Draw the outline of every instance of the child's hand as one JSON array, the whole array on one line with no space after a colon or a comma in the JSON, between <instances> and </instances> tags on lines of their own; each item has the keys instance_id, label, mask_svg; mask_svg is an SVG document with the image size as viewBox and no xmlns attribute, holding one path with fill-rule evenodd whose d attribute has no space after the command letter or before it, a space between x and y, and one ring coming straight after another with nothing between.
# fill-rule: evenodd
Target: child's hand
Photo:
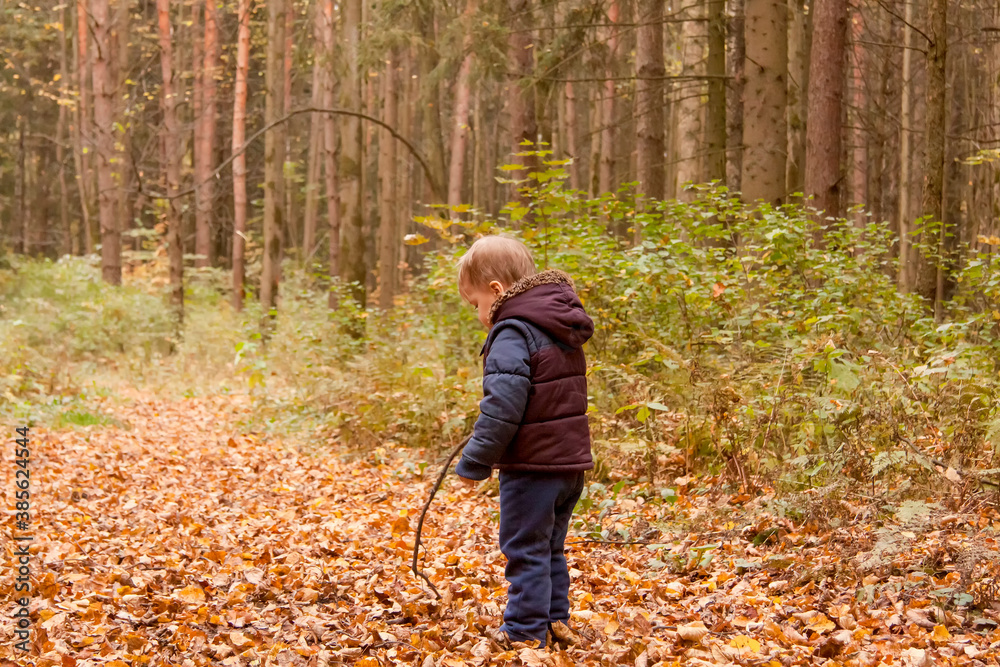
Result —
<instances>
[{"instance_id":1,"label":"child's hand","mask_svg":"<svg viewBox=\"0 0 1000 667\"><path fill-rule=\"evenodd\" d=\"M458 478L463 484L465 486L469 487L476 486L480 481L463 477L459 475Z\"/></svg>"}]
</instances>

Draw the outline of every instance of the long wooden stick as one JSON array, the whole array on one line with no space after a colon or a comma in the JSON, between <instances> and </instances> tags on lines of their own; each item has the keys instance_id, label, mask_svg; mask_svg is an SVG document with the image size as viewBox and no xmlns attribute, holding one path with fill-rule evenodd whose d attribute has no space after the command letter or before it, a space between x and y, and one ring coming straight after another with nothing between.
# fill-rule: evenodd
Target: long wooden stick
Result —
<instances>
[{"instance_id":1,"label":"long wooden stick","mask_svg":"<svg viewBox=\"0 0 1000 667\"><path fill-rule=\"evenodd\" d=\"M441 471L439 476L426 501L418 521L412 559L412 569L415 575L423 579L431 588L434 592L439 600L441 596L437 588L423 572L418 567L418 554L421 543L422 530L425 518L432 501L443 482L452 462L471 439L472 435L470 434L452 451Z\"/></svg>"}]
</instances>

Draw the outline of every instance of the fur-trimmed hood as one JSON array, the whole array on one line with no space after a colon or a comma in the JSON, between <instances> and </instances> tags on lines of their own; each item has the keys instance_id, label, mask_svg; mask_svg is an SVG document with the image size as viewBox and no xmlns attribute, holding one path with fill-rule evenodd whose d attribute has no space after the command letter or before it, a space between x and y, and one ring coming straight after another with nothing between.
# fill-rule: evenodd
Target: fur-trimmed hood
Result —
<instances>
[{"instance_id":1,"label":"fur-trimmed hood","mask_svg":"<svg viewBox=\"0 0 1000 667\"><path fill-rule=\"evenodd\" d=\"M498 297L491 308L489 316L492 325L508 318L524 319L543 330L559 342L574 348L580 348L594 333L594 323L585 311L574 289L573 281L565 272L553 269L540 272L517 281Z\"/></svg>"}]
</instances>

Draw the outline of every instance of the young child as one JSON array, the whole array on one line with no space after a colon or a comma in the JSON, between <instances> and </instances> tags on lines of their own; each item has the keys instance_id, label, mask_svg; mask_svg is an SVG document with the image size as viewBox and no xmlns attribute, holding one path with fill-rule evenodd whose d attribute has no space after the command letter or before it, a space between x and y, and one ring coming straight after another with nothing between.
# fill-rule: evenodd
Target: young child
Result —
<instances>
[{"instance_id":1,"label":"young child","mask_svg":"<svg viewBox=\"0 0 1000 667\"><path fill-rule=\"evenodd\" d=\"M569 577L564 548L570 517L584 486L584 471L593 467L587 409L586 363L582 345L593 335L594 325L584 309L567 274L553 269L537 273L529 249L517 240L492 235L476 241L459 262L458 286L462 298L478 310L480 322L490 331L484 346L484 395L472 438L465 448L455 472L468 481L490 478L492 468L499 468L500 500L499 546L507 559L508 601L502 626L492 636L503 645L537 640L539 646L546 646L548 631L559 640L570 644L576 639L566 624L569 618Z\"/></svg>"}]
</instances>

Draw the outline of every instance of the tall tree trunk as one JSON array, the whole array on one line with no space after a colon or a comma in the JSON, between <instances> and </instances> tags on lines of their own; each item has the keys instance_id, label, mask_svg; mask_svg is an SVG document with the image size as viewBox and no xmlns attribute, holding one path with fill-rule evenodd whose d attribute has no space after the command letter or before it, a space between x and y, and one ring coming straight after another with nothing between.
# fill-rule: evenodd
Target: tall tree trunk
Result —
<instances>
[{"instance_id":1,"label":"tall tree trunk","mask_svg":"<svg viewBox=\"0 0 1000 667\"><path fill-rule=\"evenodd\" d=\"M908 292L913 284L913 262L910 232L912 227L910 204L911 200L911 160L912 105L911 98L913 86L912 75L912 54L914 7L916 0L904 0L905 5L904 14L901 94L900 111L900 162L898 222L900 242L898 284L901 291Z\"/></svg>"},{"instance_id":2,"label":"tall tree trunk","mask_svg":"<svg viewBox=\"0 0 1000 667\"><path fill-rule=\"evenodd\" d=\"M727 103L726 86L725 19L725 0L706 0L706 6L708 22L708 57L706 67L708 79L708 98L706 110L705 140L706 148L706 175L709 180L718 181L725 185L726 177L726 142L727 138L726 125Z\"/></svg>"},{"instance_id":3,"label":"tall tree trunk","mask_svg":"<svg viewBox=\"0 0 1000 667\"><path fill-rule=\"evenodd\" d=\"M730 7L729 36L731 44L727 70L729 76L726 114L727 140L726 180L728 188L734 192L740 192L742 188L742 171L744 147L744 107L745 73L745 0L729 0Z\"/></svg>"},{"instance_id":4,"label":"tall tree trunk","mask_svg":"<svg viewBox=\"0 0 1000 667\"><path fill-rule=\"evenodd\" d=\"M340 188L336 160L336 149L337 127L335 117L329 114L324 116L323 139L324 144L323 159L326 189L328 232L328 254L329 274L332 279L340 275L341 222L340 199ZM331 63L326 67L322 78L323 92L323 107L334 108L334 80L332 75L332 62L335 44L335 31L333 7L333 0L322 0L323 32L323 54L327 63ZM329 294L329 307L336 307L336 293L331 290Z\"/></svg>"},{"instance_id":5,"label":"tall tree trunk","mask_svg":"<svg viewBox=\"0 0 1000 667\"><path fill-rule=\"evenodd\" d=\"M847 22L847 0L827 0L814 6L813 31L810 60L805 176L805 194L814 198L813 205L827 216L840 217L840 195L842 136L842 112L845 76L845 46Z\"/></svg>"},{"instance_id":6,"label":"tall tree trunk","mask_svg":"<svg viewBox=\"0 0 1000 667\"><path fill-rule=\"evenodd\" d=\"M927 53L925 181L922 196L921 213L936 230L923 232L921 240L925 247L919 265L916 290L933 308L936 321L942 317L940 297L943 290L943 270L941 256L944 248L946 229L942 216L942 206L945 148L945 121L946 117L945 90L946 83L945 68L947 48L947 0L928 0L928 35L931 41Z\"/></svg>"},{"instance_id":7,"label":"tall tree trunk","mask_svg":"<svg viewBox=\"0 0 1000 667\"><path fill-rule=\"evenodd\" d=\"M789 54L787 128L786 193L804 193L804 177L807 136L806 120L810 46L809 24L806 12L806 0L789 0L790 20L788 30Z\"/></svg>"},{"instance_id":8,"label":"tall tree trunk","mask_svg":"<svg viewBox=\"0 0 1000 667\"><path fill-rule=\"evenodd\" d=\"M783 203L786 195L785 186L786 145L784 141L775 141L775 137L787 137L785 113L787 94L787 4L782 0L746 0L746 32L744 134L744 152L742 170L742 186L744 199L749 202L760 200L773 204Z\"/></svg>"},{"instance_id":9,"label":"tall tree trunk","mask_svg":"<svg viewBox=\"0 0 1000 667\"><path fill-rule=\"evenodd\" d=\"M566 150L572 162L569 166L570 185L572 189L579 190L583 187L581 174L582 166L582 156L579 151L576 98L572 80L565 83L564 95L566 125Z\"/></svg>"},{"instance_id":10,"label":"tall tree trunk","mask_svg":"<svg viewBox=\"0 0 1000 667\"><path fill-rule=\"evenodd\" d=\"M591 197L596 197L601 193L600 186L600 168L602 144L603 104L601 97L603 93L603 84L594 83L593 88L594 93L591 97L590 104L590 152L588 162L588 188Z\"/></svg>"},{"instance_id":11,"label":"tall tree trunk","mask_svg":"<svg viewBox=\"0 0 1000 667\"><path fill-rule=\"evenodd\" d=\"M234 233L232 243L232 305L236 311L241 311L244 303L245 265L245 236L247 228L247 210L248 206L246 182L247 171L245 154L240 153L233 160ZM246 109L250 43L250 0L239 0L237 10L238 29L233 114L232 149L235 154L241 147L245 140Z\"/></svg>"},{"instance_id":12,"label":"tall tree trunk","mask_svg":"<svg viewBox=\"0 0 1000 667\"><path fill-rule=\"evenodd\" d=\"M384 310L392 308L397 288L397 281L399 250L398 234L399 226L396 196L397 190L397 158L396 141L388 131L383 128L379 142L380 152L378 169L380 177L379 191L380 199L379 253L378 270L379 307ZM398 124L398 70L400 66L397 54L394 49L388 55L382 86L383 111L384 121L389 127L396 128Z\"/></svg>"},{"instance_id":13,"label":"tall tree trunk","mask_svg":"<svg viewBox=\"0 0 1000 667\"><path fill-rule=\"evenodd\" d=\"M441 59L435 48L437 37L435 29L434 6L432 2L418 2L419 12L417 16L418 28L422 42L418 54L420 74L419 78L423 85L423 92L420 102L423 124L422 132L430 169L436 183L443 184L447 176L443 134L441 124L440 86L439 79L431 74ZM429 181L425 180L425 200L434 203L444 203L437 200L439 195L435 193Z\"/></svg>"},{"instance_id":14,"label":"tall tree trunk","mask_svg":"<svg viewBox=\"0 0 1000 667\"><path fill-rule=\"evenodd\" d=\"M535 88L531 81L534 63L531 0L508 0L508 8L510 15L510 34L508 40L508 46L511 63L511 72L508 92L511 114L512 154L528 150L537 150L538 146L521 146L522 142L537 143L537 123L535 111ZM525 170L511 172L517 177L525 178L535 165L535 159L526 156L510 158L517 163L525 166ZM521 192L513 192L511 199L523 206L527 205L527 198ZM531 221L529 216L525 216L524 222L530 225Z\"/></svg>"},{"instance_id":15,"label":"tall tree trunk","mask_svg":"<svg viewBox=\"0 0 1000 667\"><path fill-rule=\"evenodd\" d=\"M27 132L27 126L29 122L27 114L22 112L17 117L18 142L17 159L17 169L14 194L17 214L13 224L18 234L15 244L21 254L29 254L30 250L29 231L30 225L27 204L27 193L28 187L27 180L26 157L27 149L25 139Z\"/></svg>"},{"instance_id":16,"label":"tall tree trunk","mask_svg":"<svg viewBox=\"0 0 1000 667\"><path fill-rule=\"evenodd\" d=\"M183 253L181 233L180 199L176 196L180 189L183 144L177 117L177 105L170 19L170 0L157 0L158 30L162 78L161 104L163 115L162 141L168 198L167 219L167 239L170 273L171 303L180 322L183 318Z\"/></svg>"},{"instance_id":17,"label":"tall tree trunk","mask_svg":"<svg viewBox=\"0 0 1000 667\"><path fill-rule=\"evenodd\" d=\"M293 147L292 143L298 118L288 119L283 126L284 147L282 169L284 176L284 189L285 205L283 238L288 247L293 248L300 245L298 203L296 177L291 171L285 172L285 163L291 159ZM295 45L295 11L294 0L286 0L285 9L286 20L284 57L282 70L283 76L283 99L282 113L287 116L292 108L292 68ZM279 263L279 278L282 272ZM300 257L304 256L300 248Z\"/></svg>"},{"instance_id":18,"label":"tall tree trunk","mask_svg":"<svg viewBox=\"0 0 1000 667\"><path fill-rule=\"evenodd\" d=\"M850 189L849 206L864 205L868 203L867 178L868 159L867 150L867 138L870 134L865 127L867 123L866 100L867 95L864 72L864 60L865 54L862 42L862 32L864 17L857 10L850 24L852 32L851 85L851 99L849 118L849 124L852 128L849 159L850 169ZM854 216L854 221L857 226L861 226L865 218L864 211L858 210Z\"/></svg>"},{"instance_id":19,"label":"tall tree trunk","mask_svg":"<svg viewBox=\"0 0 1000 667\"><path fill-rule=\"evenodd\" d=\"M260 293L261 303L266 313L277 307L277 302L282 252L281 234L283 229L284 179L283 171L285 140L281 124L265 134L265 155L264 212L263 225L264 247ZM283 95L284 89L283 70L285 43L285 0L268 0L268 35L266 67L265 125L275 122L284 110Z\"/></svg>"},{"instance_id":20,"label":"tall tree trunk","mask_svg":"<svg viewBox=\"0 0 1000 667\"><path fill-rule=\"evenodd\" d=\"M303 220L303 245L302 250L303 264L308 265L315 251L318 213L321 187L320 179L321 167L320 157L325 149L323 134L325 119L324 114L312 113L310 117L309 143L307 149L307 164L305 184L305 202ZM315 49L312 77L311 106L319 109L324 106L325 73L332 65L325 57L324 17L322 4L313 5L313 26Z\"/></svg>"},{"instance_id":21,"label":"tall tree trunk","mask_svg":"<svg viewBox=\"0 0 1000 667\"><path fill-rule=\"evenodd\" d=\"M131 65L130 58L130 11L131 3L127 0L118 0L115 28L115 73L112 78L117 92L114 112L119 121L117 128L116 164L115 177L118 192L116 216L120 233L127 233L132 229L134 222L133 210L132 183L133 172L131 166L132 122L128 97L129 74ZM133 243L138 238L133 236Z\"/></svg>"},{"instance_id":22,"label":"tall tree trunk","mask_svg":"<svg viewBox=\"0 0 1000 667\"><path fill-rule=\"evenodd\" d=\"M637 72L636 93L637 135L637 167L639 186L642 193L654 200L663 199L665 194L664 133L664 87L665 67L663 41L663 19L664 3L659 0L639 0L637 21L638 27L636 60Z\"/></svg>"},{"instance_id":23,"label":"tall tree trunk","mask_svg":"<svg viewBox=\"0 0 1000 667\"><path fill-rule=\"evenodd\" d=\"M215 195L214 180L210 175L214 166L216 125L216 71L219 54L216 0L204 0L204 31L203 62L195 64L200 70L199 93L195 96L200 102L200 113L196 114L195 123L199 129L195 146L196 216L196 267L204 267L214 265L213 222L213 207Z\"/></svg>"},{"instance_id":24,"label":"tall tree trunk","mask_svg":"<svg viewBox=\"0 0 1000 667\"><path fill-rule=\"evenodd\" d=\"M110 21L108 0L91 0L91 11L94 23L94 52L93 71L96 161L98 185L98 201L102 248L102 278L109 283L118 286L121 282L121 257L120 236L116 213L117 193L114 182L112 162L115 155L113 132L113 86L109 74L110 40Z\"/></svg>"},{"instance_id":25,"label":"tall tree trunk","mask_svg":"<svg viewBox=\"0 0 1000 667\"><path fill-rule=\"evenodd\" d=\"M65 255L77 254L74 244L74 236L69 217L69 195L66 174L65 153L67 121L67 107L64 103L59 105L57 130L56 131L56 159L58 164L60 200L60 226L62 237L61 253ZM59 18L62 25L59 38L60 42L60 98L65 101L70 99L69 88L69 64L67 31L69 27L67 5L63 3L59 10Z\"/></svg>"},{"instance_id":26,"label":"tall tree trunk","mask_svg":"<svg viewBox=\"0 0 1000 667\"><path fill-rule=\"evenodd\" d=\"M702 84L701 73L704 53L703 46L703 6L699 3L694 3L687 6L684 14L685 19L681 27L681 46L682 74L685 78L679 87L676 101L678 112L678 122L676 142L676 189L679 198L687 200L694 195L684 191L684 185L689 182L698 183L703 180L701 164L702 106L700 93Z\"/></svg>"},{"instance_id":27,"label":"tall tree trunk","mask_svg":"<svg viewBox=\"0 0 1000 667\"><path fill-rule=\"evenodd\" d=\"M470 77L472 65L471 32L466 35L463 45L464 57L459 72L455 90L455 104L451 138L448 189L448 206L455 207L462 203L462 190L469 124ZM467 4L463 20L469 25L475 6L471 0ZM457 215L453 210L450 214L453 220Z\"/></svg>"},{"instance_id":28,"label":"tall tree trunk","mask_svg":"<svg viewBox=\"0 0 1000 667\"><path fill-rule=\"evenodd\" d=\"M79 135L77 177L81 200L81 212L84 229L84 236L87 254L93 254L97 245L90 213L92 182L91 170L93 150L93 133L91 128L89 96L90 84L89 80L90 60L88 43L90 31L88 23L88 0L77 0L77 80L79 96L78 117L78 129Z\"/></svg>"},{"instance_id":29,"label":"tall tree trunk","mask_svg":"<svg viewBox=\"0 0 1000 667\"><path fill-rule=\"evenodd\" d=\"M195 190L195 195L191 209L184 217L184 229L182 236L186 254L196 254L202 234L203 222L198 203L201 199L199 183L203 174L200 162L204 114L204 95L203 88L204 78L203 65L204 59L202 29L203 0L192 0L190 4L190 24L181 23L190 29L181 32L190 34L190 42L185 41L181 36L177 39L176 65L179 88L190 70L191 74L191 104L180 107L182 127L189 127L191 152L190 157L185 154L185 166L191 165L192 180ZM185 56L191 58L190 69L186 69ZM186 95L179 89L176 94L184 101ZM186 123L185 111L190 111L190 122ZM205 266L199 260L195 260L195 266ZM182 45L190 44L190 53ZM182 3L181 8L182 15L186 4Z\"/></svg>"},{"instance_id":30,"label":"tall tree trunk","mask_svg":"<svg viewBox=\"0 0 1000 667\"><path fill-rule=\"evenodd\" d=\"M341 237L341 253L340 262L341 276L345 282L353 284L353 297L363 307L366 302L366 275L364 222L362 214L363 138L360 120L353 117L345 117L342 122L342 145L340 166L337 171L341 185L341 199L345 207ZM344 37L344 49L348 65L347 74L341 86L341 107L360 113L363 100L359 56L361 21L361 0L345 0L342 9Z\"/></svg>"},{"instance_id":31,"label":"tall tree trunk","mask_svg":"<svg viewBox=\"0 0 1000 667\"><path fill-rule=\"evenodd\" d=\"M605 77L603 94L601 98L601 114L600 155L598 183L598 192L607 193L614 189L612 182L614 168L615 146L615 101L616 97L615 84L615 60L617 56L618 30L617 24L619 17L619 0L611 0L608 11L608 55L605 64Z\"/></svg>"}]
</instances>

